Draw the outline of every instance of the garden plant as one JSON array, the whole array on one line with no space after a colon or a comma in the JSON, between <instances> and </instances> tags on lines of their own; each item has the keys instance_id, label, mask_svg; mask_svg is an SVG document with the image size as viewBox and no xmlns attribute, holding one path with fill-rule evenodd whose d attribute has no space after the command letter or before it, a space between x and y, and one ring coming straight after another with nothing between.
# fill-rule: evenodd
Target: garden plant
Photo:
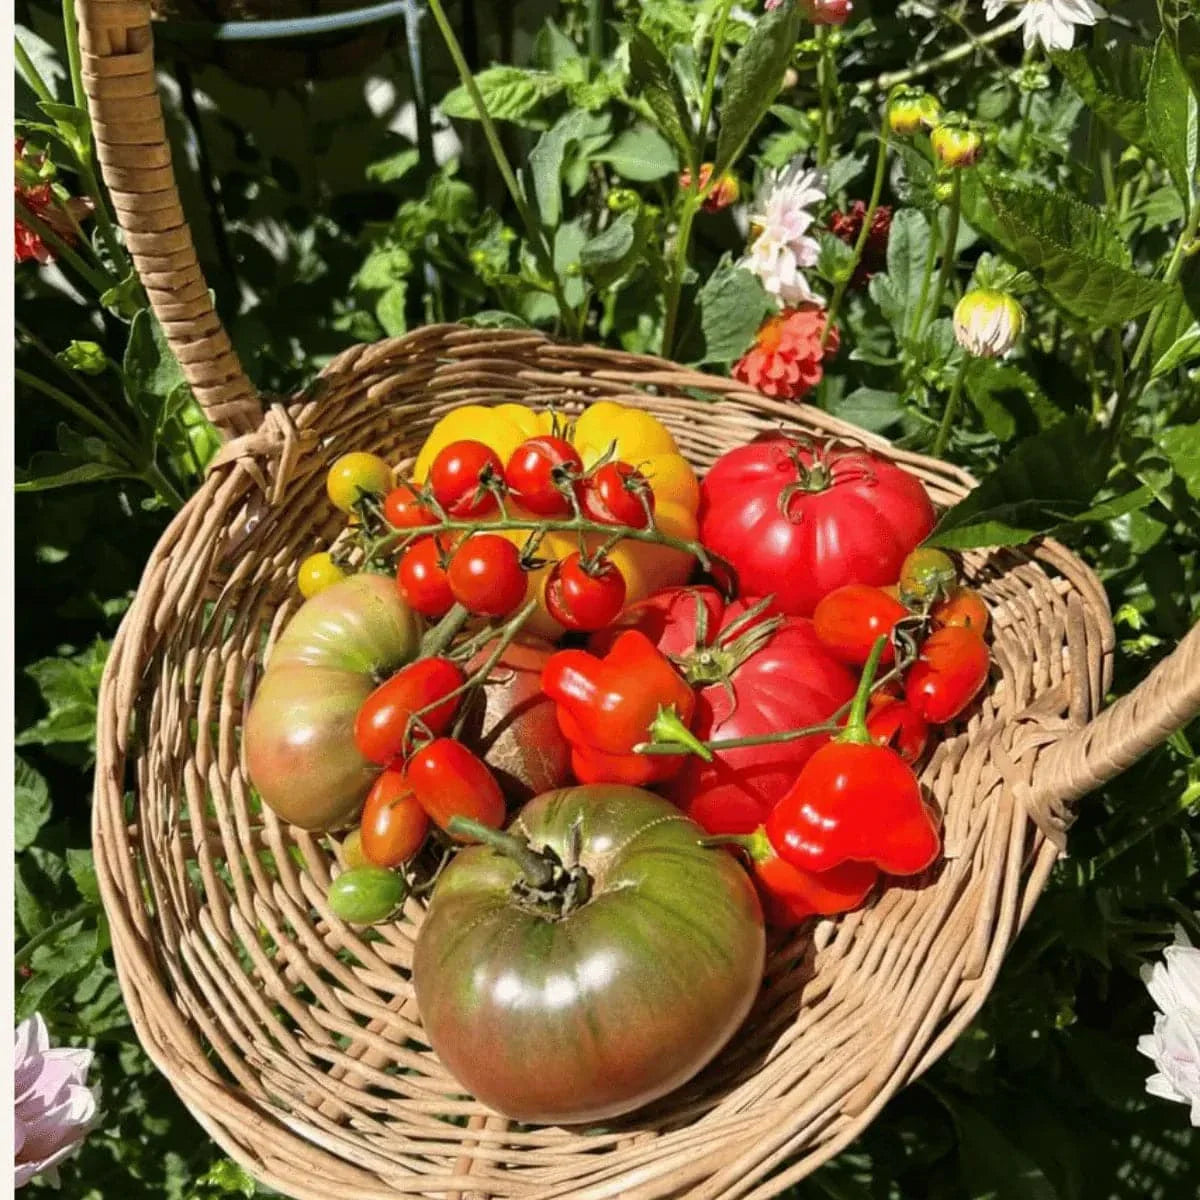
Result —
<instances>
[{"instance_id":1,"label":"garden plant","mask_svg":"<svg viewBox=\"0 0 1200 1200\"><path fill-rule=\"evenodd\" d=\"M942 736L970 739L1000 662L994 588L1032 543L1095 572L1116 633L1111 678L1084 719L1194 649L1200 610L1200 7L1195 0L539 0L535 3L415 0L365 38L353 15L246 40L274 7L155 9L155 56L174 170L205 278L179 304L214 311L288 450L356 347L426 330L440 371L464 336L488 337L487 378L537 377L551 356L571 413L439 407L401 461L349 443L314 469L323 512L287 545L288 624L271 627L270 670L250 672L238 734L253 819L268 809L330 846L335 877L310 898L322 926L380 927L405 902L431 905L410 965L428 1041L467 1091L530 1128L620 1116L683 1085L736 1035L783 931L827 946L842 914L916 887L955 853L946 778L929 804ZM202 381L142 255L158 227L121 186L112 128L89 111L94 0L21 0L15 26L16 770L14 799L17 1187L87 1199L280 1195L223 1152L145 1054L121 989L92 836L138 820L140 779L106 780L104 673L120 629L158 551L194 525L196 491L256 450L238 442L238 380ZM1200 697L1195 676L1180 678L1157 734L1080 796L1032 813L1058 857L991 985L972 1021L838 1155L793 1179L787 1154L734 1193L848 1200L1183 1200L1200 1193ZM567 923L606 895L619 941L641 911L596 865L623 838L661 918L623 1049L634 1064L626 1091L528 1078L541 1038L580 1039L548 1002L531 1025L464 982L531 910ZM545 706L496 759L479 728L535 701ZM614 403L590 390L588 346L614 352ZM502 1068L468 1051L507 1021L515 1048ZM692 910L709 914L703 954L669 936ZM231 877L202 856L187 878L199 892ZM626 404L639 378L655 398L665 425ZM1085 618L1069 606L1053 644L1076 647ZM158 731L144 696L130 717L132 742ZM644 835L682 811L700 830ZM768 401L734 438L749 393ZM1066 649L1049 673L1088 672ZM1059 708L1030 715L1060 737ZM661 978L689 980L667 1004Z\"/></svg>"}]
</instances>

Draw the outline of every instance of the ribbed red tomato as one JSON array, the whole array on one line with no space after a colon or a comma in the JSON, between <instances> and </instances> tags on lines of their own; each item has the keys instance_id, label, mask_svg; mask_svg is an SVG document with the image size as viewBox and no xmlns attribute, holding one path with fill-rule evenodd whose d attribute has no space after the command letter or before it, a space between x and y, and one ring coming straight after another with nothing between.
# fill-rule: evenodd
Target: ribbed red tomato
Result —
<instances>
[{"instance_id":1,"label":"ribbed red tomato","mask_svg":"<svg viewBox=\"0 0 1200 1200\"><path fill-rule=\"evenodd\" d=\"M627 609L612 627L592 637L592 648L600 652L623 630L637 627L673 659L688 680L699 689L692 729L701 740L755 737L823 723L855 694L855 676L822 646L809 619L749 614L745 602L726 604L712 587L666 589ZM672 784L670 794L689 816L711 833L749 833L763 823L775 802L790 788L803 764L828 738L821 734L784 742L719 750L710 764L690 757Z\"/></svg>"},{"instance_id":2,"label":"ribbed red tomato","mask_svg":"<svg viewBox=\"0 0 1200 1200\"><path fill-rule=\"evenodd\" d=\"M810 617L821 598L836 588L852 582L880 586L895 583L905 557L932 529L936 515L921 482L914 476L868 450L842 446L816 447L782 435L770 435L722 455L702 481L699 520L701 542L735 567L741 596L773 596L780 612Z\"/></svg>"}]
</instances>

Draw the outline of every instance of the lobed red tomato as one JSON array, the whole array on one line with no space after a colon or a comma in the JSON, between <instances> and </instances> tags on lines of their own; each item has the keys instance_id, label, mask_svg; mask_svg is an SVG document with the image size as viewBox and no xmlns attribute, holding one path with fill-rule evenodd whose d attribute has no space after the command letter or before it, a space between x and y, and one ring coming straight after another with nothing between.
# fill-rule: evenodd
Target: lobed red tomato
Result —
<instances>
[{"instance_id":1,"label":"lobed red tomato","mask_svg":"<svg viewBox=\"0 0 1200 1200\"><path fill-rule=\"evenodd\" d=\"M401 558L395 583L400 596L417 612L434 619L441 617L453 606L454 599L443 560L449 552L448 539L441 535L422 535L410 545Z\"/></svg>"},{"instance_id":2,"label":"lobed red tomato","mask_svg":"<svg viewBox=\"0 0 1200 1200\"><path fill-rule=\"evenodd\" d=\"M936 630L922 644L918 660L909 670L905 679L905 698L915 711L931 724L943 724L954 719L967 707L984 685L990 668L990 657L987 645L976 630L967 626L950 625Z\"/></svg>"},{"instance_id":3,"label":"lobed red tomato","mask_svg":"<svg viewBox=\"0 0 1200 1200\"><path fill-rule=\"evenodd\" d=\"M890 641L891 634L897 623L911 614L904 605L881 589L863 584L846 584L820 599L813 614L813 624L818 637L831 653L841 661L858 666L865 664L877 639L885 634L889 640L881 661L885 664L894 662L894 649Z\"/></svg>"},{"instance_id":4,"label":"lobed red tomato","mask_svg":"<svg viewBox=\"0 0 1200 1200\"><path fill-rule=\"evenodd\" d=\"M636 529L646 528L649 523L649 514L653 514L655 498L649 482L639 470L624 462L610 462L600 467L580 484L577 494L583 514L591 520L605 524L623 525Z\"/></svg>"},{"instance_id":5,"label":"lobed red tomato","mask_svg":"<svg viewBox=\"0 0 1200 1200\"><path fill-rule=\"evenodd\" d=\"M511 541L497 534L475 533L462 543L451 558L447 574L448 585L453 598L473 614L495 618L507 616L520 606L526 595L527 581L518 547Z\"/></svg>"},{"instance_id":6,"label":"lobed red tomato","mask_svg":"<svg viewBox=\"0 0 1200 1200\"><path fill-rule=\"evenodd\" d=\"M404 768L404 778L427 815L444 831L454 815L467 817L498 829L504 822L506 810L503 794L495 777L485 763L457 739L441 737L427 744L411 756Z\"/></svg>"},{"instance_id":7,"label":"lobed red tomato","mask_svg":"<svg viewBox=\"0 0 1200 1200\"><path fill-rule=\"evenodd\" d=\"M614 563L605 556L594 564L586 565L577 550L555 564L547 580L544 596L548 613L568 631L596 631L608 625L620 612L625 600L626 588L624 577Z\"/></svg>"},{"instance_id":8,"label":"lobed red tomato","mask_svg":"<svg viewBox=\"0 0 1200 1200\"><path fill-rule=\"evenodd\" d=\"M982 636L986 633L990 617L986 604L978 592L962 586L953 589L945 596L934 604L930 610L930 618L935 628L950 626L964 626L972 629Z\"/></svg>"},{"instance_id":9,"label":"lobed red tomato","mask_svg":"<svg viewBox=\"0 0 1200 1200\"><path fill-rule=\"evenodd\" d=\"M497 497L489 485L503 480L503 465L497 453L481 441L464 440L450 443L438 453L430 468L428 478L434 498L449 515L456 518L475 518L491 514L498 509Z\"/></svg>"},{"instance_id":10,"label":"lobed red tomato","mask_svg":"<svg viewBox=\"0 0 1200 1200\"><path fill-rule=\"evenodd\" d=\"M541 516L567 516L573 511L565 489L569 490L584 468L581 457L572 444L560 437L545 435L526 440L513 452L504 468L504 479L514 498L528 511Z\"/></svg>"},{"instance_id":11,"label":"lobed red tomato","mask_svg":"<svg viewBox=\"0 0 1200 1200\"><path fill-rule=\"evenodd\" d=\"M714 588L696 587L664 590L626 609L611 628L601 631L589 641L594 652L602 653L623 630L639 629L678 665L685 678L697 688L697 703L691 729L702 740L754 737L823 723L855 693L855 676L825 649L807 618L747 616L748 606L740 601L726 605ZM789 741L717 751L711 764L690 755L672 783L669 793L691 818L711 833L749 833L763 823L774 804L791 786L807 759L828 739L823 733Z\"/></svg>"},{"instance_id":12,"label":"lobed red tomato","mask_svg":"<svg viewBox=\"0 0 1200 1200\"><path fill-rule=\"evenodd\" d=\"M866 720L868 732L877 744L889 746L899 754L904 761L910 764L917 763L925 750L929 735L929 725L917 710L903 700L891 695L880 694L872 697Z\"/></svg>"},{"instance_id":13,"label":"lobed red tomato","mask_svg":"<svg viewBox=\"0 0 1200 1200\"><path fill-rule=\"evenodd\" d=\"M773 596L779 612L809 617L822 597L851 582L880 586L894 583L906 555L931 531L935 518L933 507L919 479L869 450L834 446L817 447L782 435L771 435L722 455L702 481L699 520L701 542L733 565L742 596Z\"/></svg>"},{"instance_id":14,"label":"lobed red tomato","mask_svg":"<svg viewBox=\"0 0 1200 1200\"><path fill-rule=\"evenodd\" d=\"M360 820L359 836L362 855L369 864L379 867L393 868L413 857L422 846L429 829L429 818L414 796L401 770L391 769L383 772L375 782L367 796Z\"/></svg>"},{"instance_id":15,"label":"lobed red tomato","mask_svg":"<svg viewBox=\"0 0 1200 1200\"><path fill-rule=\"evenodd\" d=\"M385 519L394 529L408 529L437 524L436 514L423 502L419 492L407 483L401 483L387 494L384 500L383 509Z\"/></svg>"},{"instance_id":16,"label":"lobed red tomato","mask_svg":"<svg viewBox=\"0 0 1200 1200\"><path fill-rule=\"evenodd\" d=\"M430 734L441 734L454 718L462 696L452 695L466 680L457 664L443 657L430 657L411 663L376 688L363 703L355 720L354 739L359 751L372 762L385 765L404 755L411 719L420 711L420 722Z\"/></svg>"}]
</instances>

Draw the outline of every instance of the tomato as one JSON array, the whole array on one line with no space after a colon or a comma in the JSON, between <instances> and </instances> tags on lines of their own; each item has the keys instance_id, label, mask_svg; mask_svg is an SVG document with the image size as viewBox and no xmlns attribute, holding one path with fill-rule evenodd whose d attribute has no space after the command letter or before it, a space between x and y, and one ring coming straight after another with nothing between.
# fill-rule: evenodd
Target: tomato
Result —
<instances>
[{"instance_id":1,"label":"tomato","mask_svg":"<svg viewBox=\"0 0 1200 1200\"><path fill-rule=\"evenodd\" d=\"M355 828L347 833L341 842L340 851L341 862L347 870L359 867L371 865L365 857L362 848L361 832L359 828Z\"/></svg>"},{"instance_id":2,"label":"tomato","mask_svg":"<svg viewBox=\"0 0 1200 1200\"><path fill-rule=\"evenodd\" d=\"M378 867L393 868L413 857L421 847L429 828L429 818L417 801L400 770L393 769L382 772L368 794L360 821L361 851L368 863Z\"/></svg>"},{"instance_id":3,"label":"tomato","mask_svg":"<svg viewBox=\"0 0 1200 1200\"><path fill-rule=\"evenodd\" d=\"M899 596L905 601L915 607L927 605L953 588L957 581L957 568L952 558L937 548L918 547L905 557L898 578Z\"/></svg>"},{"instance_id":4,"label":"tomato","mask_svg":"<svg viewBox=\"0 0 1200 1200\"><path fill-rule=\"evenodd\" d=\"M519 445L508 460L504 472L505 481L512 495L522 507L534 514L546 516L569 516L573 510L567 494L584 466L577 450L563 438L547 435L530 439Z\"/></svg>"},{"instance_id":5,"label":"tomato","mask_svg":"<svg viewBox=\"0 0 1200 1200\"><path fill-rule=\"evenodd\" d=\"M593 650L600 653L624 629L638 628L677 663L685 678L698 689L696 712L690 728L702 740L754 737L823 723L855 694L855 676L823 647L808 619L756 617L741 631L734 624L748 612L745 602L725 604L713 588L669 589L625 610L613 627L590 640ZM773 805L789 789L803 764L828 738L819 734L785 742L717 751L711 764L688 756L669 793L694 820L712 833L748 833L762 824Z\"/></svg>"},{"instance_id":6,"label":"tomato","mask_svg":"<svg viewBox=\"0 0 1200 1200\"><path fill-rule=\"evenodd\" d=\"M969 627L982 636L987 630L989 623L989 614L986 604L978 591L964 587L956 587L941 599L935 602L930 611L930 617L935 628L950 626L962 626Z\"/></svg>"},{"instance_id":7,"label":"tomato","mask_svg":"<svg viewBox=\"0 0 1200 1200\"><path fill-rule=\"evenodd\" d=\"M868 731L878 744L891 746L910 765L919 761L928 743L929 725L916 709L904 701L889 695L877 695L872 697L866 721Z\"/></svg>"},{"instance_id":8,"label":"tomato","mask_svg":"<svg viewBox=\"0 0 1200 1200\"><path fill-rule=\"evenodd\" d=\"M919 479L870 451L837 446L817 447L780 435L771 435L726 453L714 465L702 483L699 521L702 544L732 564L742 596L773 596L779 612L808 617L825 595L848 582L882 586L896 582L903 558L930 532L936 515Z\"/></svg>"},{"instance_id":9,"label":"tomato","mask_svg":"<svg viewBox=\"0 0 1200 1200\"><path fill-rule=\"evenodd\" d=\"M368 925L383 921L398 909L404 900L407 890L404 878L399 873L373 866L364 866L342 872L331 884L327 896L330 909L338 918L349 923Z\"/></svg>"},{"instance_id":10,"label":"tomato","mask_svg":"<svg viewBox=\"0 0 1200 1200\"><path fill-rule=\"evenodd\" d=\"M379 769L361 755L354 743L353 728L361 705L374 688L376 675L387 676L404 665L419 651L421 620L396 594L389 579L363 572L336 583L303 604L289 622L274 646L243 725L243 750L250 780L268 806L285 821L313 831L335 829L355 814Z\"/></svg>"},{"instance_id":11,"label":"tomato","mask_svg":"<svg viewBox=\"0 0 1200 1200\"><path fill-rule=\"evenodd\" d=\"M466 816L494 828L502 825L506 814L504 797L497 781L485 763L458 740L442 737L432 741L412 755L404 767L404 777L421 806L435 823L444 830L453 816Z\"/></svg>"},{"instance_id":12,"label":"tomato","mask_svg":"<svg viewBox=\"0 0 1200 1200\"><path fill-rule=\"evenodd\" d=\"M498 507L497 496L490 486L503 481L503 465L496 452L480 441L464 440L449 444L435 458L430 469L429 478L434 498L449 515L456 518L476 518L495 512Z\"/></svg>"},{"instance_id":13,"label":"tomato","mask_svg":"<svg viewBox=\"0 0 1200 1200\"><path fill-rule=\"evenodd\" d=\"M397 571L396 586L399 595L418 613L436 619L445 614L454 604L454 596L450 586L444 561L448 551L447 539L440 535L421 535L404 552Z\"/></svg>"},{"instance_id":14,"label":"tomato","mask_svg":"<svg viewBox=\"0 0 1200 1200\"><path fill-rule=\"evenodd\" d=\"M546 585L545 600L550 615L568 630L595 631L609 624L623 608L626 592L625 579L609 558L603 557L599 562L586 566L577 551L555 564Z\"/></svg>"},{"instance_id":15,"label":"tomato","mask_svg":"<svg viewBox=\"0 0 1200 1200\"><path fill-rule=\"evenodd\" d=\"M297 581L298 589L303 597L310 598L326 588L346 578L346 572L334 562L329 552L319 552L305 558L298 568Z\"/></svg>"},{"instance_id":16,"label":"tomato","mask_svg":"<svg viewBox=\"0 0 1200 1200\"><path fill-rule=\"evenodd\" d=\"M897 623L910 615L906 607L881 589L861 584L846 584L823 597L816 606L813 616L813 624L817 636L830 652L841 661L858 666L865 664L875 642L882 635L890 636ZM894 649L889 640L881 661L885 664L894 662Z\"/></svg>"},{"instance_id":17,"label":"tomato","mask_svg":"<svg viewBox=\"0 0 1200 1200\"><path fill-rule=\"evenodd\" d=\"M366 495L382 496L391 489L393 482L392 468L378 456L363 452L352 452L338 458L328 472L326 483L327 494L335 506L343 512L352 513L355 505Z\"/></svg>"},{"instance_id":18,"label":"tomato","mask_svg":"<svg viewBox=\"0 0 1200 1200\"><path fill-rule=\"evenodd\" d=\"M480 1102L520 1122L547 1124L595 1123L634 1110L683 1084L716 1055L745 1019L762 981L765 940L759 903L746 873L727 851L700 846L701 831L661 797L623 785L594 785L547 793L526 805L511 826L546 863L549 851L571 868L573 830L578 845L578 869L558 871L540 910L514 890L526 876L515 861L487 845L466 848L442 871L414 947L412 979L425 1036L443 1064Z\"/></svg>"},{"instance_id":19,"label":"tomato","mask_svg":"<svg viewBox=\"0 0 1200 1200\"><path fill-rule=\"evenodd\" d=\"M364 757L380 765L385 765L404 755L411 722L415 714L420 713L419 724L430 734L437 735L443 732L457 713L462 696L453 694L466 680L457 664L443 657L430 657L411 663L376 688L363 703L356 718L354 729L355 744Z\"/></svg>"},{"instance_id":20,"label":"tomato","mask_svg":"<svg viewBox=\"0 0 1200 1200\"><path fill-rule=\"evenodd\" d=\"M454 553L447 572L448 583L453 598L474 614L497 618L507 616L522 604L526 597L527 579L522 565L520 551L513 542L497 534L476 533L465 540Z\"/></svg>"},{"instance_id":21,"label":"tomato","mask_svg":"<svg viewBox=\"0 0 1200 1200\"><path fill-rule=\"evenodd\" d=\"M384 518L394 529L408 529L437 524L436 514L423 502L419 493L409 483L401 483L387 494L384 500L383 509Z\"/></svg>"},{"instance_id":22,"label":"tomato","mask_svg":"<svg viewBox=\"0 0 1200 1200\"><path fill-rule=\"evenodd\" d=\"M598 468L581 482L577 489L577 494L583 514L590 520L605 524L624 525L637 530L648 527L654 508L654 494L644 474L626 462L609 462Z\"/></svg>"},{"instance_id":23,"label":"tomato","mask_svg":"<svg viewBox=\"0 0 1200 1200\"><path fill-rule=\"evenodd\" d=\"M927 721L933 724L942 724L954 719L967 707L984 685L990 668L990 655L986 644L975 629L963 626L951 625L934 631L922 644L918 659L909 670L905 679L905 697L909 704Z\"/></svg>"}]
</instances>

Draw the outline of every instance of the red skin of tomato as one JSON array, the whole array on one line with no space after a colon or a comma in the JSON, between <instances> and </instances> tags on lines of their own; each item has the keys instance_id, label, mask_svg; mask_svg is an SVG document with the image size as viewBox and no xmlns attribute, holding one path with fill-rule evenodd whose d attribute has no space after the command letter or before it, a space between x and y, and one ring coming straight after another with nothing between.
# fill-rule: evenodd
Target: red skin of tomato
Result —
<instances>
[{"instance_id":1,"label":"red skin of tomato","mask_svg":"<svg viewBox=\"0 0 1200 1200\"><path fill-rule=\"evenodd\" d=\"M556 563L547 581L544 594L547 612L569 631L594 631L606 627L620 612L626 595L625 580L617 566L606 558L590 570L584 570L580 554L576 551Z\"/></svg>"},{"instance_id":2,"label":"red skin of tomato","mask_svg":"<svg viewBox=\"0 0 1200 1200\"><path fill-rule=\"evenodd\" d=\"M503 480L503 464L494 450L479 441L461 440L449 444L436 456L430 468L429 483L435 499L450 516L465 519L488 515L499 509L496 494L483 486L487 480Z\"/></svg>"},{"instance_id":3,"label":"red skin of tomato","mask_svg":"<svg viewBox=\"0 0 1200 1200\"><path fill-rule=\"evenodd\" d=\"M918 478L867 450L835 447L821 451L829 479L823 490L788 490L801 476L791 455L810 471L815 463L812 451L787 437L772 435L726 453L717 461L702 482L699 515L700 538L705 546L728 561L736 572L740 593L746 597L773 596L779 612L810 617L822 597L846 583L861 583L881 587L895 582L906 555L933 529L934 509Z\"/></svg>"},{"instance_id":4,"label":"red skin of tomato","mask_svg":"<svg viewBox=\"0 0 1200 1200\"><path fill-rule=\"evenodd\" d=\"M893 696L881 694L872 698L866 721L868 731L877 744L890 746L909 764L917 763L924 752L929 738L929 724L909 703Z\"/></svg>"},{"instance_id":5,"label":"red skin of tomato","mask_svg":"<svg viewBox=\"0 0 1200 1200\"><path fill-rule=\"evenodd\" d=\"M602 466L580 484L577 494L584 517L605 524L618 524L637 529L645 528L648 524L647 507L652 514L654 507L654 496L646 479L637 469L624 462L612 462Z\"/></svg>"},{"instance_id":6,"label":"red skin of tomato","mask_svg":"<svg viewBox=\"0 0 1200 1200\"><path fill-rule=\"evenodd\" d=\"M463 542L453 555L446 575L452 597L476 615L499 618L511 614L525 600L527 581L521 562L520 551L514 543L497 534L477 533Z\"/></svg>"},{"instance_id":7,"label":"red skin of tomato","mask_svg":"<svg viewBox=\"0 0 1200 1200\"><path fill-rule=\"evenodd\" d=\"M429 535L423 535L414 541L403 554L397 571L396 584L400 596L417 612L435 619L444 615L453 606L454 598L442 559L447 549L445 539Z\"/></svg>"},{"instance_id":8,"label":"red skin of tomato","mask_svg":"<svg viewBox=\"0 0 1200 1200\"><path fill-rule=\"evenodd\" d=\"M692 731L702 740L757 736L823 723L855 694L856 677L821 645L810 620L786 617L768 642L729 674L734 700L720 681L699 685ZM786 792L805 763L829 737L824 733L786 742L718 751L711 764L689 755L668 792L689 816L711 833L750 833L764 822L773 805ZM638 627L664 652L677 660L696 650L698 602L708 611L708 643L748 609L743 601L726 605L714 588L670 588L626 609L613 630L604 630L590 642L594 652L610 643L615 632Z\"/></svg>"},{"instance_id":9,"label":"red skin of tomato","mask_svg":"<svg viewBox=\"0 0 1200 1200\"><path fill-rule=\"evenodd\" d=\"M465 678L460 668L448 659L433 657L419 660L405 667L376 688L364 702L355 720L354 737L359 751L370 761L384 766L405 753L405 734L412 715L432 705L419 719L429 732L436 735L444 731L454 717L459 707L461 696L447 696L464 684Z\"/></svg>"},{"instance_id":10,"label":"red skin of tomato","mask_svg":"<svg viewBox=\"0 0 1200 1200\"><path fill-rule=\"evenodd\" d=\"M568 477L582 473L583 465L578 451L565 439L548 435L528 439L514 451L505 467L504 479L514 498L528 511L543 516L568 516L572 510L568 496L555 485L555 471Z\"/></svg>"},{"instance_id":11,"label":"red skin of tomato","mask_svg":"<svg viewBox=\"0 0 1200 1200\"><path fill-rule=\"evenodd\" d=\"M421 847L429 829L429 818L417 801L399 769L383 771L368 794L360 821L360 843L363 855L372 865L390 869L398 866L416 854Z\"/></svg>"},{"instance_id":12,"label":"red skin of tomato","mask_svg":"<svg viewBox=\"0 0 1200 1200\"><path fill-rule=\"evenodd\" d=\"M896 599L879 588L863 584L847 584L824 596L814 610L813 623L817 636L830 652L841 661L858 667L865 664L877 639L881 636L889 636L897 623L910 615L908 609ZM894 663L894 649L889 639L881 660L882 665Z\"/></svg>"},{"instance_id":13,"label":"red skin of tomato","mask_svg":"<svg viewBox=\"0 0 1200 1200\"><path fill-rule=\"evenodd\" d=\"M388 493L384 500L383 510L385 520L395 529L408 529L437 524L437 519L433 511L423 504L419 495L410 484L402 483Z\"/></svg>"},{"instance_id":14,"label":"red skin of tomato","mask_svg":"<svg viewBox=\"0 0 1200 1200\"><path fill-rule=\"evenodd\" d=\"M930 724L944 724L959 716L982 689L990 670L990 655L986 644L978 632L966 626L946 626L933 632L922 644L919 657L905 676L905 699Z\"/></svg>"},{"instance_id":15,"label":"red skin of tomato","mask_svg":"<svg viewBox=\"0 0 1200 1200\"><path fill-rule=\"evenodd\" d=\"M506 808L503 794L495 777L485 763L456 739L442 737L432 741L412 755L404 767L404 778L420 805L439 828L445 829L454 816L468 817L493 828L498 828L504 823ZM457 840L470 842L470 838L456 837Z\"/></svg>"},{"instance_id":16,"label":"red skin of tomato","mask_svg":"<svg viewBox=\"0 0 1200 1200\"><path fill-rule=\"evenodd\" d=\"M986 605L978 591L964 587L957 587L948 595L934 604L930 611L930 618L935 628L950 626L965 626L972 629L982 637L986 633L989 622L989 613Z\"/></svg>"}]
</instances>

